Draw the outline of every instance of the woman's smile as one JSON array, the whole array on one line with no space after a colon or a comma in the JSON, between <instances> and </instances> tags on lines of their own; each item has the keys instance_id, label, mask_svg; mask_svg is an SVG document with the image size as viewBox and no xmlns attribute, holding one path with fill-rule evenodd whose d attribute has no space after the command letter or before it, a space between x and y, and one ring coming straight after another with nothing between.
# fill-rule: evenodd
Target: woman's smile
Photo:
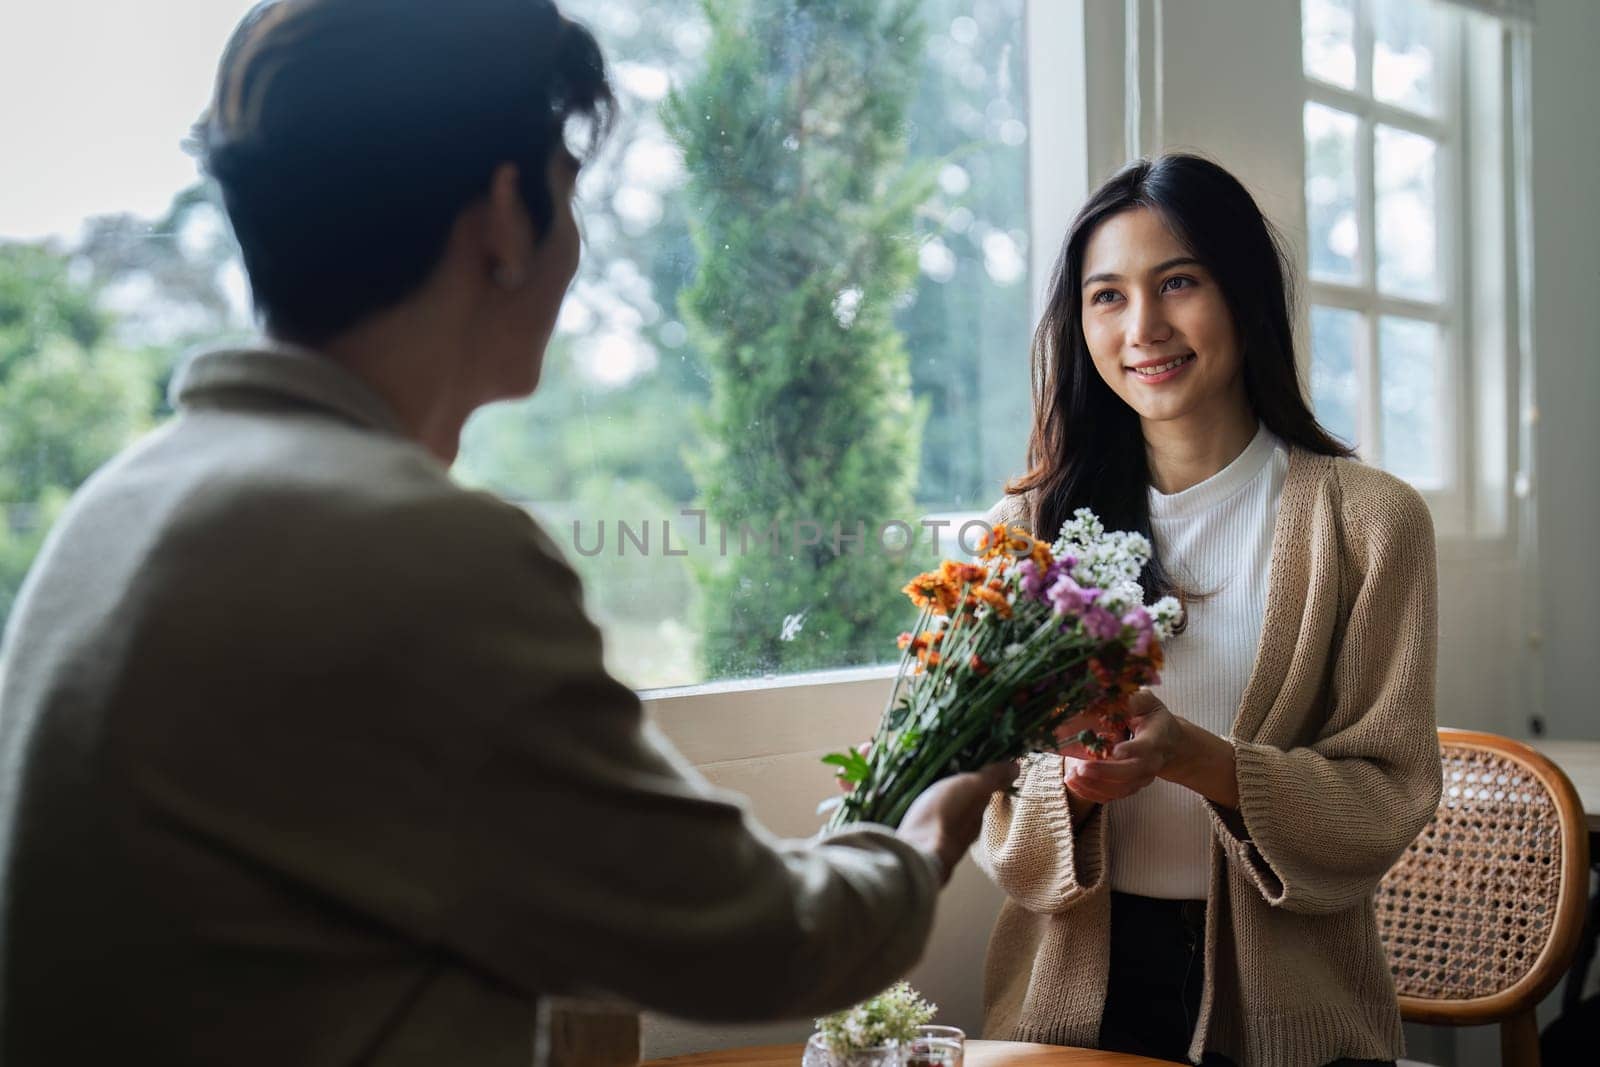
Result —
<instances>
[{"instance_id":1,"label":"woman's smile","mask_svg":"<svg viewBox=\"0 0 1600 1067\"><path fill-rule=\"evenodd\" d=\"M1197 359L1196 355L1192 352L1177 355L1168 359L1156 359L1135 364L1126 368L1127 372L1142 383L1151 385L1169 381L1177 377Z\"/></svg>"}]
</instances>

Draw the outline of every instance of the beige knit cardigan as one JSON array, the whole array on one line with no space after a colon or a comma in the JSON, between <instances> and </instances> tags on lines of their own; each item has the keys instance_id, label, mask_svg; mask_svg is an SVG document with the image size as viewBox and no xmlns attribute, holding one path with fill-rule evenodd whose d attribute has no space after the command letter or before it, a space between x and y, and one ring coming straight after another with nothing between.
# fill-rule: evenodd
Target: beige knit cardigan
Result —
<instances>
[{"instance_id":1,"label":"beige knit cardigan","mask_svg":"<svg viewBox=\"0 0 1600 1067\"><path fill-rule=\"evenodd\" d=\"M1238 814L1211 807L1214 835L1206 923L1204 992L1190 1059L1215 1050L1245 1067L1315 1067L1341 1057L1393 1059L1404 1051L1396 999L1371 902L1378 880L1433 815L1442 787L1435 732L1436 588L1435 549L1430 515L1417 492L1393 477L1357 463L1293 449L1274 532L1269 589L1259 650L1232 730L1240 798ZM973 856L1008 896L990 940L985 971L985 1033L987 1037L1093 1046L1097 1039L1109 967L1108 834L1116 833L1116 804L1099 808L1074 831L1065 795L1060 757L1039 754L1026 761L1017 796L995 795ZM1029 501L1009 496L991 515L1031 526Z\"/></svg>"}]
</instances>

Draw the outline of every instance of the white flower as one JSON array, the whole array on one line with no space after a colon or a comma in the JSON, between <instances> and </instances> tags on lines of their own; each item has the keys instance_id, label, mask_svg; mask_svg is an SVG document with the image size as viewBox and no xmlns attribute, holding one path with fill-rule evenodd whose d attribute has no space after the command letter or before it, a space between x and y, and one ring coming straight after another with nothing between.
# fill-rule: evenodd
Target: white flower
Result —
<instances>
[{"instance_id":1,"label":"white flower","mask_svg":"<svg viewBox=\"0 0 1600 1067\"><path fill-rule=\"evenodd\" d=\"M1062 525L1057 546L1065 546L1069 552L1072 545L1088 545L1104 536L1105 528L1093 511L1085 507L1075 510L1074 517ZM1061 551L1055 551L1057 556L1065 553Z\"/></svg>"},{"instance_id":2,"label":"white flower","mask_svg":"<svg viewBox=\"0 0 1600 1067\"><path fill-rule=\"evenodd\" d=\"M1166 595L1149 607L1157 638L1164 641L1170 637L1183 618L1183 609L1177 598Z\"/></svg>"},{"instance_id":3,"label":"white flower","mask_svg":"<svg viewBox=\"0 0 1600 1067\"><path fill-rule=\"evenodd\" d=\"M1120 616L1137 606L1142 606L1144 602L1144 593L1142 587L1134 580L1120 580L1107 588L1099 602L1109 611Z\"/></svg>"},{"instance_id":4,"label":"white flower","mask_svg":"<svg viewBox=\"0 0 1600 1067\"><path fill-rule=\"evenodd\" d=\"M1063 524L1060 538L1051 549L1057 557L1072 556L1076 562L1071 574L1078 585L1110 591L1121 587L1120 598L1130 605L1142 602L1142 592L1137 599L1130 597L1126 588L1136 582L1153 553L1149 539L1139 533L1120 531L1107 532L1098 517L1089 509L1079 509L1072 519Z\"/></svg>"}]
</instances>

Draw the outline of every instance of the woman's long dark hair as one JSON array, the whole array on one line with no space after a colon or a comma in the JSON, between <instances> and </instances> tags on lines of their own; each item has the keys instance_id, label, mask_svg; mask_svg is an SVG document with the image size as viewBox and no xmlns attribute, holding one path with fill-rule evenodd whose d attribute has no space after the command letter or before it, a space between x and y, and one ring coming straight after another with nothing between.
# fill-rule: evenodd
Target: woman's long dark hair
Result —
<instances>
[{"instance_id":1,"label":"woman's long dark hair","mask_svg":"<svg viewBox=\"0 0 1600 1067\"><path fill-rule=\"evenodd\" d=\"M1092 508L1109 529L1133 530L1151 536L1148 493L1150 474L1139 417L1102 379L1092 363L1080 319L1085 248L1100 225L1113 216L1139 207L1154 210L1220 286L1236 328L1248 401L1262 424L1287 443L1324 456L1349 456L1352 451L1320 426L1302 396L1296 366L1291 322L1292 274L1281 240L1242 184L1219 165L1191 154L1169 154L1130 163L1096 190L1074 220L1054 270L1048 304L1034 337L1032 377L1034 420L1027 453L1028 473L1007 485L1007 492L1030 494L1032 531L1049 540L1078 507ZM1143 576L1147 596L1183 593L1157 552Z\"/></svg>"}]
</instances>

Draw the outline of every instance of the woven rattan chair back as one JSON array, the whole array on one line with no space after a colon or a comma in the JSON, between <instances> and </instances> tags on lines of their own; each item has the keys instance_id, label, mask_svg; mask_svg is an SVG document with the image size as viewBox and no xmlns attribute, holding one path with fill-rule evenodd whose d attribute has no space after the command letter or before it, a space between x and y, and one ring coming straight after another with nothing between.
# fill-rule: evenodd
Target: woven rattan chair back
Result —
<instances>
[{"instance_id":1,"label":"woven rattan chair back","mask_svg":"<svg viewBox=\"0 0 1600 1067\"><path fill-rule=\"evenodd\" d=\"M1588 877L1588 833L1579 798L1567 777L1547 759L1524 744L1491 734L1444 729L1439 731L1444 791L1435 817L1383 879L1375 900L1378 926L1386 946L1403 1016L1410 1021L1450 1025L1501 1023L1504 1063L1537 1063L1537 1037L1532 1010L1569 967L1582 932Z\"/></svg>"}]
</instances>

